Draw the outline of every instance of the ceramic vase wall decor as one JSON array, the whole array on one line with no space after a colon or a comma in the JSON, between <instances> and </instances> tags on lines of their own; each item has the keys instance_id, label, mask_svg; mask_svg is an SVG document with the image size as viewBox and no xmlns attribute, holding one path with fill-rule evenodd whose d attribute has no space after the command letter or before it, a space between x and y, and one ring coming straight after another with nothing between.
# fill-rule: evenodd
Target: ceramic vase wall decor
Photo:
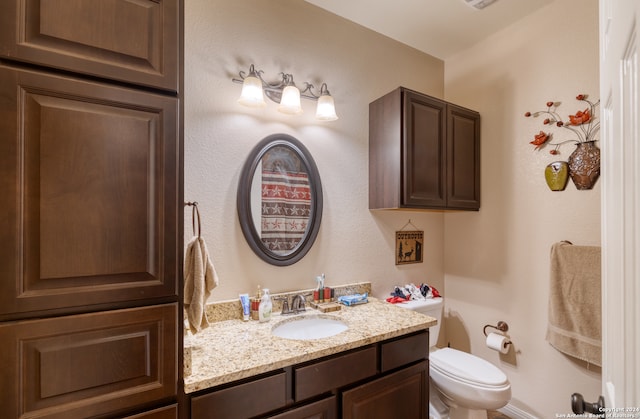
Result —
<instances>
[{"instance_id":1,"label":"ceramic vase wall decor","mask_svg":"<svg viewBox=\"0 0 640 419\"><path fill-rule=\"evenodd\" d=\"M548 186L552 191L563 191L567 184L569 177L569 167L567 162L563 161L555 161L546 166L545 173L545 179Z\"/></svg>"},{"instance_id":2,"label":"ceramic vase wall decor","mask_svg":"<svg viewBox=\"0 0 640 419\"><path fill-rule=\"evenodd\" d=\"M540 150L547 148L550 155L560 155L560 148L566 144L575 144L576 148L568 158L568 173L578 190L587 190L592 189L600 174L600 150L595 144L599 137L600 125L598 114L600 100L591 101L586 94L578 94L575 99L582 105L574 114L570 114L566 119L561 116L558 111L561 101L546 101L546 109L533 112L527 111L523 116L543 119L542 123L546 130L540 130L529 143L534 146L534 150ZM550 189L554 191L564 190L566 183L566 176L563 162L553 162L545 168L545 179ZM555 138L554 131L558 134L562 134L562 138Z\"/></svg>"},{"instance_id":3,"label":"ceramic vase wall decor","mask_svg":"<svg viewBox=\"0 0 640 419\"><path fill-rule=\"evenodd\" d=\"M569 174L573 182L578 190L587 190L592 189L600 174L600 149L595 145L595 141L582 142L577 144L575 149L569 157L568 161L569 169Z\"/></svg>"}]
</instances>

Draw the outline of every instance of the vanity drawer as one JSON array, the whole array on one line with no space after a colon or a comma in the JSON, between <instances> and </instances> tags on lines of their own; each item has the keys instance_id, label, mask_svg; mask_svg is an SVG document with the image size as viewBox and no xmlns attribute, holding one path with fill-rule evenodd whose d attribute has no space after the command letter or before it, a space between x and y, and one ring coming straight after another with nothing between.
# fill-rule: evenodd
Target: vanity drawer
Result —
<instances>
[{"instance_id":1,"label":"vanity drawer","mask_svg":"<svg viewBox=\"0 0 640 419\"><path fill-rule=\"evenodd\" d=\"M383 343L381 346L381 372L385 372L411 363L428 358L429 344L429 337L428 330L420 333L398 339L390 342Z\"/></svg>"},{"instance_id":2,"label":"vanity drawer","mask_svg":"<svg viewBox=\"0 0 640 419\"><path fill-rule=\"evenodd\" d=\"M336 389L369 377L376 375L377 371L377 347L373 346L368 348L297 368L294 369L295 385L294 390L295 400L300 401L319 394Z\"/></svg>"},{"instance_id":3,"label":"vanity drawer","mask_svg":"<svg viewBox=\"0 0 640 419\"><path fill-rule=\"evenodd\" d=\"M193 398L191 404L191 419L198 419L203 418L210 419L237 419L258 416L282 407L286 406L286 372L248 382Z\"/></svg>"},{"instance_id":4,"label":"vanity drawer","mask_svg":"<svg viewBox=\"0 0 640 419\"><path fill-rule=\"evenodd\" d=\"M286 411L275 416L269 417L269 419L299 419L303 418L308 419L337 419L337 396L330 396L330 397L314 402Z\"/></svg>"},{"instance_id":5,"label":"vanity drawer","mask_svg":"<svg viewBox=\"0 0 640 419\"><path fill-rule=\"evenodd\" d=\"M135 415L126 417L123 419L178 419L178 407L176 403L172 405L156 409Z\"/></svg>"}]
</instances>

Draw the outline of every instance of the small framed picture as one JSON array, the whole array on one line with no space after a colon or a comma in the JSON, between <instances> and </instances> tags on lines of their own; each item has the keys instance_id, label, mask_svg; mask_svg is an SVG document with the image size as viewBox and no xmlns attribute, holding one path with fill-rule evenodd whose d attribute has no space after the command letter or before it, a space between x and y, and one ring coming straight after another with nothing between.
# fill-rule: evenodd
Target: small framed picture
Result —
<instances>
[{"instance_id":1,"label":"small framed picture","mask_svg":"<svg viewBox=\"0 0 640 419\"><path fill-rule=\"evenodd\" d=\"M424 231L396 231L396 265L416 263L423 263L423 241Z\"/></svg>"}]
</instances>

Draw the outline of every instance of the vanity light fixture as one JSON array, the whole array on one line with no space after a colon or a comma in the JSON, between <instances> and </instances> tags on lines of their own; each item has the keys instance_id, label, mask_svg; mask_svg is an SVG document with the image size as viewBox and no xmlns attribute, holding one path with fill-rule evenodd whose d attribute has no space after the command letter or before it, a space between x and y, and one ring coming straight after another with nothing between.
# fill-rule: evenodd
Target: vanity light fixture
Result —
<instances>
[{"instance_id":1,"label":"vanity light fixture","mask_svg":"<svg viewBox=\"0 0 640 419\"><path fill-rule=\"evenodd\" d=\"M335 111L334 99L330 94L327 87L326 82L321 85L320 93L316 110L316 119L326 121L333 121L339 119Z\"/></svg>"},{"instance_id":2,"label":"vanity light fixture","mask_svg":"<svg viewBox=\"0 0 640 419\"><path fill-rule=\"evenodd\" d=\"M281 96L280 103L278 107L278 111L286 114L295 115L301 114L303 111L301 105L301 94L300 90L296 87L292 77L289 75L285 75L286 81L286 85L282 91Z\"/></svg>"},{"instance_id":3,"label":"vanity light fixture","mask_svg":"<svg viewBox=\"0 0 640 419\"><path fill-rule=\"evenodd\" d=\"M322 83L318 94L314 93L314 87L311 83L305 82L302 91L295 85L292 74L280 73L282 79L273 83L269 83L262 78L263 71L257 70L251 63L248 74L241 70L238 78L232 78L233 82L243 84L241 95L237 102L243 105L251 107L261 107L265 106L264 96L279 104L278 111L286 114L297 115L303 112L300 102L301 98L317 101L316 119L324 121L333 121L338 119L335 109L334 99L329 92L326 83Z\"/></svg>"},{"instance_id":4,"label":"vanity light fixture","mask_svg":"<svg viewBox=\"0 0 640 419\"><path fill-rule=\"evenodd\" d=\"M250 107L262 107L266 106L266 101L265 103L262 87L262 83L252 64L250 68L250 73L244 79L241 95L238 101L241 104Z\"/></svg>"}]
</instances>

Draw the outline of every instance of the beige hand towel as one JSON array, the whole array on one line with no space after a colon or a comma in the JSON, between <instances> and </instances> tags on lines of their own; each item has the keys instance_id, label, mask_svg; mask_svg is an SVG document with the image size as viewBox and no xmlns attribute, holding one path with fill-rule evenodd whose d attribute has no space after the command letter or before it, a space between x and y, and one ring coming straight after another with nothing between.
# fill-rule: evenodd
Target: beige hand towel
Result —
<instances>
[{"instance_id":1,"label":"beige hand towel","mask_svg":"<svg viewBox=\"0 0 640 419\"><path fill-rule=\"evenodd\" d=\"M556 349L566 354L599 366L601 365L601 248L594 246L574 246L567 242L552 244L551 255L549 308L549 315L546 339Z\"/></svg>"},{"instance_id":2,"label":"beige hand towel","mask_svg":"<svg viewBox=\"0 0 640 419\"><path fill-rule=\"evenodd\" d=\"M208 327L209 323L206 316L206 303L211 293L211 290L217 286L219 281L218 277L208 252L204 239L201 237L195 236L187 245L184 263L184 303L191 332L195 334L204 328Z\"/></svg>"}]
</instances>

